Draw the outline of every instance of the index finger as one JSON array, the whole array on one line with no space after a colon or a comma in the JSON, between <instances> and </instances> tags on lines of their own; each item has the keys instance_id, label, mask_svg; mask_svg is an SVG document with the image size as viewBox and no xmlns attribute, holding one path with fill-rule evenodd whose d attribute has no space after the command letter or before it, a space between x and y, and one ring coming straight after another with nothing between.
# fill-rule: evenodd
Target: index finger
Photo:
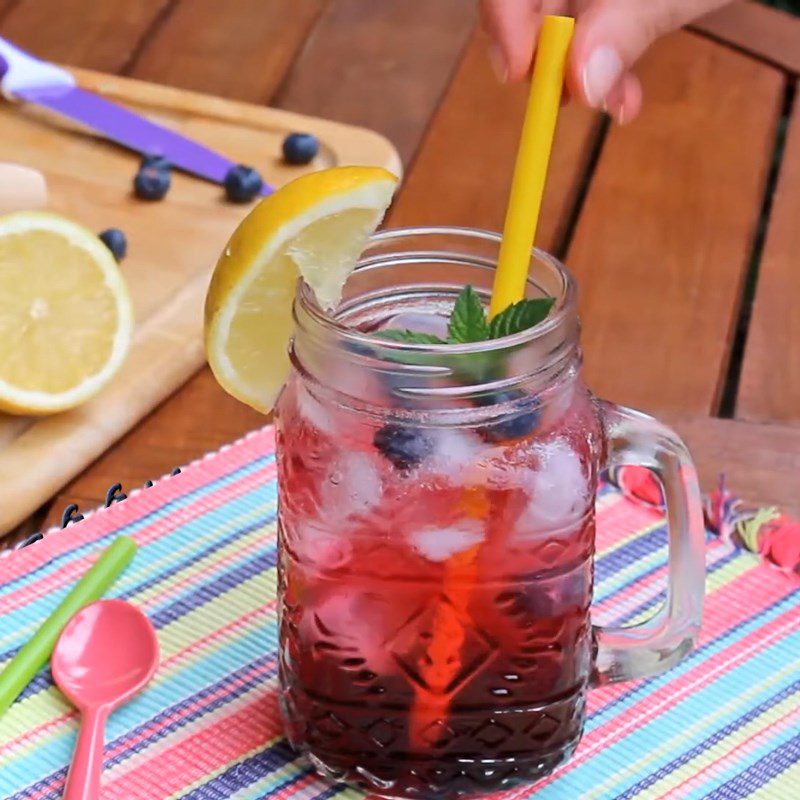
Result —
<instances>
[{"instance_id":1,"label":"index finger","mask_svg":"<svg viewBox=\"0 0 800 800\"><path fill-rule=\"evenodd\" d=\"M493 41L494 55L495 60L502 59L506 80L520 80L526 77L529 71L543 11L543 0L481 0L481 16L483 26Z\"/></svg>"}]
</instances>

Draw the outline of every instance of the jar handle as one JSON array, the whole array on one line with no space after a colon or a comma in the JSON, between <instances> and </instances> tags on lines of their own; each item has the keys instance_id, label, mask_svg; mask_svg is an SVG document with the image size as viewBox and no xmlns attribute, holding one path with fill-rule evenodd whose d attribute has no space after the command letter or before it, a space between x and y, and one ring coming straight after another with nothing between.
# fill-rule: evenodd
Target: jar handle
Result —
<instances>
[{"instance_id":1,"label":"jar handle","mask_svg":"<svg viewBox=\"0 0 800 800\"><path fill-rule=\"evenodd\" d=\"M673 431L649 416L609 402L599 401L608 450L607 466L638 465L651 470L662 483L668 520L669 572L666 602L658 613L648 621L629 627L593 627L596 648L592 682L596 685L656 675L675 665L693 648L700 628L705 578L705 536L700 492L695 468L685 445Z\"/></svg>"}]
</instances>

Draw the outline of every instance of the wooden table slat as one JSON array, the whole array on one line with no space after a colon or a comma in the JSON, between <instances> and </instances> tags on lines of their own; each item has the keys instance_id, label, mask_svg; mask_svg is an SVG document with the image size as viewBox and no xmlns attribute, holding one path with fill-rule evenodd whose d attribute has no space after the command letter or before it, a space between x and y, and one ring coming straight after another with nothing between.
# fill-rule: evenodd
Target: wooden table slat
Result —
<instances>
[{"instance_id":1,"label":"wooden table slat","mask_svg":"<svg viewBox=\"0 0 800 800\"><path fill-rule=\"evenodd\" d=\"M221 13L219 0L182 0L141 51L131 74L139 78L230 98L267 103L279 85L315 23L324 5L324 0L270 0L268 10L262 0L236 0L228 13Z\"/></svg>"},{"instance_id":2,"label":"wooden table slat","mask_svg":"<svg viewBox=\"0 0 800 800\"><path fill-rule=\"evenodd\" d=\"M768 173L783 94L783 76L779 71L728 48L684 31L662 40L645 59L640 71L648 101L641 118L627 128L613 127L606 141L566 261L579 283L587 382L603 397L645 409L668 409L708 415L716 410L740 303L740 296Z\"/></svg>"},{"instance_id":3,"label":"wooden table slat","mask_svg":"<svg viewBox=\"0 0 800 800\"><path fill-rule=\"evenodd\" d=\"M800 18L757 2L736 2L702 18L691 27L697 31L729 44L771 63L778 65L795 74L800 74Z\"/></svg>"},{"instance_id":4,"label":"wooden table slat","mask_svg":"<svg viewBox=\"0 0 800 800\"><path fill-rule=\"evenodd\" d=\"M743 421L711 418L702 415L666 414L661 417L674 427L690 448L696 464L702 489L707 492L717 488L720 475L724 472L728 488L735 494L754 504L766 506L773 505L800 519L800 426L780 424L759 424Z\"/></svg>"},{"instance_id":5,"label":"wooden table slat","mask_svg":"<svg viewBox=\"0 0 800 800\"><path fill-rule=\"evenodd\" d=\"M219 387L208 369L204 368L96 461L80 476L63 489L54 500L45 521L46 526L57 524L63 508L76 497L91 498L85 507L90 508L101 503L110 484L122 482L126 490L141 486L147 479L155 479L170 472L173 467L182 466L262 425L267 421L265 417L225 394Z\"/></svg>"},{"instance_id":6,"label":"wooden table slat","mask_svg":"<svg viewBox=\"0 0 800 800\"><path fill-rule=\"evenodd\" d=\"M330 3L292 68L274 102L279 107L371 128L387 136L397 148L404 163L408 163L414 155L424 130L439 101L476 18L474 0L406 0L388 3L371 0L337 0Z\"/></svg>"},{"instance_id":7,"label":"wooden table slat","mask_svg":"<svg viewBox=\"0 0 800 800\"><path fill-rule=\"evenodd\" d=\"M9 11L12 10L17 1L18 0L0 0L0 23Z\"/></svg>"},{"instance_id":8,"label":"wooden table slat","mask_svg":"<svg viewBox=\"0 0 800 800\"><path fill-rule=\"evenodd\" d=\"M171 5L170 0L114 0L110 2L98 2L94 0L36 0L18 3L0 20L0 33L21 47L28 49L39 57L58 62L117 74L124 69L136 51L141 41L160 20L161 16Z\"/></svg>"},{"instance_id":9,"label":"wooden table slat","mask_svg":"<svg viewBox=\"0 0 800 800\"><path fill-rule=\"evenodd\" d=\"M760 264L757 287L745 350L735 416L755 420L800 421L800 268L797 263L800 252L800 114L800 107L795 104L772 208L765 246Z\"/></svg>"},{"instance_id":10,"label":"wooden table slat","mask_svg":"<svg viewBox=\"0 0 800 800\"><path fill-rule=\"evenodd\" d=\"M525 83L500 86L488 63L486 37L477 30L471 40L446 94L429 127L422 146L389 218L391 227L425 224L459 225L502 230L510 184L528 92ZM537 245L552 251L561 241L600 126L600 116L576 105L562 110L548 177L548 185L537 237Z\"/></svg>"}]
</instances>

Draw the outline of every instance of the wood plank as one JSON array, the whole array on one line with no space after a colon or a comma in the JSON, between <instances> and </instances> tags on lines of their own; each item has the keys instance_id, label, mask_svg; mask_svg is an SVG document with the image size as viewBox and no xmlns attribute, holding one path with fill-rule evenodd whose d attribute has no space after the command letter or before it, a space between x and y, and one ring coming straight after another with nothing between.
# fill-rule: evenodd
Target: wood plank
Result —
<instances>
[{"instance_id":1,"label":"wood plank","mask_svg":"<svg viewBox=\"0 0 800 800\"><path fill-rule=\"evenodd\" d=\"M64 507L78 498L86 510L101 504L109 485L121 481L126 491L141 486L147 479L155 479L170 472L172 468L184 465L266 423L268 419L223 393L208 369L204 369L97 460L92 466L56 496L45 521L45 527L58 524Z\"/></svg>"},{"instance_id":2,"label":"wood plank","mask_svg":"<svg viewBox=\"0 0 800 800\"><path fill-rule=\"evenodd\" d=\"M790 421L800 420L800 281L797 261L800 247L800 107L795 104L777 187L774 196L767 237L759 269L759 275L745 351L735 415L742 418Z\"/></svg>"},{"instance_id":3,"label":"wood plank","mask_svg":"<svg viewBox=\"0 0 800 800\"><path fill-rule=\"evenodd\" d=\"M522 83L501 87L491 70L486 52L486 36L480 31L475 31L440 107L433 119L418 155L389 218L391 227L424 224L459 225L502 230L509 188L528 91L527 85ZM600 115L572 105L563 110L549 172L548 189L538 230L537 245L549 250L556 248L562 239L599 127Z\"/></svg>"},{"instance_id":4,"label":"wood plank","mask_svg":"<svg viewBox=\"0 0 800 800\"><path fill-rule=\"evenodd\" d=\"M682 437L691 451L697 466L701 487L706 492L716 489L721 472L725 474L728 487L732 492L754 504L775 506L800 519L800 425L766 424L710 418L702 415L667 415L663 417Z\"/></svg>"},{"instance_id":5,"label":"wood plank","mask_svg":"<svg viewBox=\"0 0 800 800\"><path fill-rule=\"evenodd\" d=\"M800 73L800 18L757 2L736 2L702 18L692 25L692 29L719 41L729 44L769 62L780 66L796 75Z\"/></svg>"},{"instance_id":6,"label":"wood plank","mask_svg":"<svg viewBox=\"0 0 800 800\"><path fill-rule=\"evenodd\" d=\"M398 149L405 164L409 162L446 85L475 20L475 0L407 0L403 2L377 3L372 0L335 0L325 11L275 99L276 106L375 129L386 135Z\"/></svg>"},{"instance_id":7,"label":"wood plank","mask_svg":"<svg viewBox=\"0 0 800 800\"><path fill-rule=\"evenodd\" d=\"M640 67L647 101L643 116L630 127L613 128L604 146L567 259L580 287L587 382L603 397L646 409L664 409L707 414L716 409L738 311L741 291L768 173L783 90L782 73L740 53L687 32L679 32L658 43Z\"/></svg>"},{"instance_id":8,"label":"wood plank","mask_svg":"<svg viewBox=\"0 0 800 800\"><path fill-rule=\"evenodd\" d=\"M142 38L169 8L172 0L117 0L99 3L94 0L36 0L18 3L2 20L0 30L4 36L40 57L62 63L110 72L120 72L132 57Z\"/></svg>"},{"instance_id":9,"label":"wood plank","mask_svg":"<svg viewBox=\"0 0 800 800\"><path fill-rule=\"evenodd\" d=\"M5 16L13 7L17 2L17 0L0 0L0 23Z\"/></svg>"},{"instance_id":10,"label":"wood plank","mask_svg":"<svg viewBox=\"0 0 800 800\"><path fill-rule=\"evenodd\" d=\"M131 74L143 79L253 102L268 102L282 80L298 49L313 26L324 4L324 0L272 0L266 6L262 0L236 0L231 4L221 4L216 0L183 0L140 52Z\"/></svg>"},{"instance_id":11,"label":"wood plank","mask_svg":"<svg viewBox=\"0 0 800 800\"><path fill-rule=\"evenodd\" d=\"M39 419L0 451L0 485L4 501L0 506L0 531L8 531L37 509L85 465L102 454L119 437L193 374L203 359L201 323L197 310L202 305L208 282L208 274L200 274L175 295L172 301L137 327L132 350L119 374L99 395L79 408Z\"/></svg>"}]
</instances>

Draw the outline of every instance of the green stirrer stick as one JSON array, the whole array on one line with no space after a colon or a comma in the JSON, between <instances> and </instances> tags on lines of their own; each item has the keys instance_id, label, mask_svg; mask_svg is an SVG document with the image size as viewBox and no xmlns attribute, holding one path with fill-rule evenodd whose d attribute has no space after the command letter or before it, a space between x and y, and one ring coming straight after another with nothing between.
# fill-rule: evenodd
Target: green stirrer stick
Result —
<instances>
[{"instance_id":1,"label":"green stirrer stick","mask_svg":"<svg viewBox=\"0 0 800 800\"><path fill-rule=\"evenodd\" d=\"M103 596L130 562L135 554L138 545L128 536L119 536L105 551L24 646L15 655L0 674L0 717L7 710L34 676L49 660L59 635L69 620L82 608Z\"/></svg>"}]
</instances>

